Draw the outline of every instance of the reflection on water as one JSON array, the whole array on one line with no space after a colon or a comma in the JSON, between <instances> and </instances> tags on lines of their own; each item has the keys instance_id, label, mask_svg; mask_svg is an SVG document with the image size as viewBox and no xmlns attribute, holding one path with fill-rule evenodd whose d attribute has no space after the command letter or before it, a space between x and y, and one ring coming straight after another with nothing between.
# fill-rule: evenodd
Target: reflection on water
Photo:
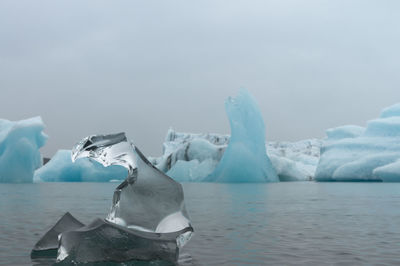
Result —
<instances>
[{"instance_id":1,"label":"reflection on water","mask_svg":"<svg viewBox=\"0 0 400 266\"><path fill-rule=\"evenodd\" d=\"M186 203L196 230L193 238L182 250L179 262L182 265L242 265L246 264L261 265L324 265L341 264L346 265L375 264L400 265L400 228L400 184L370 183L336 183L290 182L269 184L184 184ZM96 217L105 217L109 209L113 190L116 185L107 183L46 183L42 184L0 184L0 231L0 265L48 265L49 260L39 260L31 261L29 255L34 244L60 217L65 211L69 211L82 222L87 223ZM149 265L145 262L131 262L117 265ZM164 265L160 262L151 262L150 265ZM90 265L113 265L104 263Z\"/></svg>"}]
</instances>

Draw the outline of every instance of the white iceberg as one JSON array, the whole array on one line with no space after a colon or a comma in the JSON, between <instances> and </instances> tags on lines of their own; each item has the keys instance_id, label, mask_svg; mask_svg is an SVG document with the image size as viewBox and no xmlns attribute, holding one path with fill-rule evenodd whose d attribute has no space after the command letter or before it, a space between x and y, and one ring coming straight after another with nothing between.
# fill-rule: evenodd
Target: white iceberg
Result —
<instances>
[{"instance_id":1,"label":"white iceberg","mask_svg":"<svg viewBox=\"0 0 400 266\"><path fill-rule=\"evenodd\" d=\"M148 158L152 163L161 170L176 180L182 182L202 182L209 174L213 172L224 152L229 141L230 135L182 133L169 129L163 145L164 152L162 156L157 158ZM309 139L295 142L278 141L274 142L268 142L266 146L267 153L278 176L280 181L306 181L313 180L316 168L319 160L320 150L323 141L318 139Z\"/></svg>"},{"instance_id":2,"label":"white iceberg","mask_svg":"<svg viewBox=\"0 0 400 266\"><path fill-rule=\"evenodd\" d=\"M322 145L322 140L316 139L310 139L294 142L269 142L267 145L267 153L279 177L279 181L308 181L313 180L320 154L320 148Z\"/></svg>"},{"instance_id":3,"label":"white iceberg","mask_svg":"<svg viewBox=\"0 0 400 266\"><path fill-rule=\"evenodd\" d=\"M320 181L367 181L400 182L400 169L399 165L400 153L400 105L396 104L383 110L381 114L380 118L369 121L365 129L354 126L347 126L329 130L328 136L321 150L321 157L316 172L315 180Z\"/></svg>"},{"instance_id":4,"label":"white iceberg","mask_svg":"<svg viewBox=\"0 0 400 266\"><path fill-rule=\"evenodd\" d=\"M163 146L163 156L156 158L149 158L150 163L151 162L159 169L176 180L182 182L201 182L206 177L213 172L216 166L219 162L227 146L229 139L229 135L208 134L181 133L169 128Z\"/></svg>"},{"instance_id":5,"label":"white iceberg","mask_svg":"<svg viewBox=\"0 0 400 266\"><path fill-rule=\"evenodd\" d=\"M42 165L42 157L39 150L46 143L47 137L43 132L44 124L40 117L34 117L29 119L17 121L11 121L3 119L0 119L0 183L28 183L33 181L34 171Z\"/></svg>"},{"instance_id":6,"label":"white iceberg","mask_svg":"<svg viewBox=\"0 0 400 266\"><path fill-rule=\"evenodd\" d=\"M127 174L126 169L120 166L114 165L116 166L105 167L99 163L88 158L82 158L74 163L71 159L71 150L59 150L51 159L48 163L35 171L34 176L34 182L113 182L116 180L124 180Z\"/></svg>"}]
</instances>

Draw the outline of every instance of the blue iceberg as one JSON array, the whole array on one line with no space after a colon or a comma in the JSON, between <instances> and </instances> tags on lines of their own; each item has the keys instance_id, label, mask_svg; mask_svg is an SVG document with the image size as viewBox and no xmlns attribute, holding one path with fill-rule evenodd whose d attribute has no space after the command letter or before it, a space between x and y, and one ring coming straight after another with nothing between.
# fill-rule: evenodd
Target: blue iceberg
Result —
<instances>
[{"instance_id":1,"label":"blue iceberg","mask_svg":"<svg viewBox=\"0 0 400 266\"><path fill-rule=\"evenodd\" d=\"M226 110L230 123L232 135L179 133L170 129L164 143L164 153L161 158L148 158L156 167L178 181L239 183L244 182L272 182L279 181L277 174L266 152L265 139L265 126L259 109L255 101L246 89L241 89L237 98L228 98L225 103Z\"/></svg>"},{"instance_id":2,"label":"blue iceberg","mask_svg":"<svg viewBox=\"0 0 400 266\"><path fill-rule=\"evenodd\" d=\"M29 119L18 121L11 121L3 119L0 119L0 183L31 183L33 180L34 171L42 165L42 157L39 150L46 143L47 137L43 132L44 124L40 117L34 117Z\"/></svg>"},{"instance_id":3,"label":"blue iceberg","mask_svg":"<svg viewBox=\"0 0 400 266\"><path fill-rule=\"evenodd\" d=\"M176 180L182 182L203 182L207 176L213 172L221 159L228 145L230 136L211 133L200 134L177 132L169 128L163 146L163 156L155 158L150 157L149 160L159 169ZM280 181L306 181L313 180L315 172L319 159L321 146L324 141L317 139L308 139L295 142L277 141L268 142L266 146L267 154L271 161L273 166L276 171Z\"/></svg>"},{"instance_id":4,"label":"blue iceberg","mask_svg":"<svg viewBox=\"0 0 400 266\"><path fill-rule=\"evenodd\" d=\"M246 89L241 89L237 97L233 98L229 97L225 103L226 111L229 119L231 130L231 136L227 147L219 163L211 174L205 178L206 181L215 182L237 183L246 182L275 182L279 180L275 170L270 160L267 155L265 145L265 127L261 113L254 99Z\"/></svg>"},{"instance_id":5,"label":"blue iceberg","mask_svg":"<svg viewBox=\"0 0 400 266\"><path fill-rule=\"evenodd\" d=\"M400 104L396 104L383 110L379 118L369 121L366 128L354 126L346 126L328 130L327 133L328 136L321 150L321 157L316 172L315 181L366 181L389 182L400 182Z\"/></svg>"},{"instance_id":6,"label":"blue iceberg","mask_svg":"<svg viewBox=\"0 0 400 266\"><path fill-rule=\"evenodd\" d=\"M88 158L84 158L80 159L75 162L72 162L71 157L71 150L59 150L51 159L48 163L35 171L34 178L34 182L101 182L120 181L124 180L127 174L126 169L121 166L115 165L109 167L105 167L99 163Z\"/></svg>"}]
</instances>

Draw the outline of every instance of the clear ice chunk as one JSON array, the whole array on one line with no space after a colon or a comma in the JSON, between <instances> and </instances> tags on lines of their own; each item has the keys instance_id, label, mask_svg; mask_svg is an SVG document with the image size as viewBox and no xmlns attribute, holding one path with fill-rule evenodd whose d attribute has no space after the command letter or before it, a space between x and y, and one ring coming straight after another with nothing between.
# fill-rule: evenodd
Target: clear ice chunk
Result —
<instances>
[{"instance_id":1,"label":"clear ice chunk","mask_svg":"<svg viewBox=\"0 0 400 266\"><path fill-rule=\"evenodd\" d=\"M85 225L79 221L68 212L62 216L59 220L35 245L31 253L31 258L42 257L54 256L57 254L58 244L58 238L59 234L63 233L70 230L74 230L80 228Z\"/></svg>"},{"instance_id":2,"label":"clear ice chunk","mask_svg":"<svg viewBox=\"0 0 400 266\"><path fill-rule=\"evenodd\" d=\"M95 135L87 137L77 144L72 151L72 160L74 161L80 158L90 158L105 166L120 165L128 169L128 177L115 189L111 209L105 220L97 219L87 226L60 234L57 261L91 262L102 261L124 261L137 259L144 260L162 259L167 261L176 262L179 254L179 248L183 247L191 237L193 230L185 206L182 186L153 166L140 151L140 150L127 140L124 133L108 135Z\"/></svg>"},{"instance_id":3,"label":"clear ice chunk","mask_svg":"<svg viewBox=\"0 0 400 266\"><path fill-rule=\"evenodd\" d=\"M159 260L171 262L176 262L179 255L179 248L176 240L179 235L189 231L191 229L187 228L178 232L160 234L141 231L124 227L103 219L96 219L90 224L77 230L66 232L61 235L57 259L59 261L67 262L71 261L88 263L92 262L105 261L122 262L132 260Z\"/></svg>"}]
</instances>

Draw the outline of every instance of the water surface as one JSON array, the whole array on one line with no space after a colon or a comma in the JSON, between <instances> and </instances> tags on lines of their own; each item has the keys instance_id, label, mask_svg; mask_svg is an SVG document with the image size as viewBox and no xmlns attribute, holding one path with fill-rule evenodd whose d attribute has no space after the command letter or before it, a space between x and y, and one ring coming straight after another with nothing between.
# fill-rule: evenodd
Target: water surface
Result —
<instances>
[{"instance_id":1,"label":"water surface","mask_svg":"<svg viewBox=\"0 0 400 266\"><path fill-rule=\"evenodd\" d=\"M268 184L230 184L184 183L185 201L195 229L195 235L181 253L180 263L186 265L359 265L371 264L400 265L400 184L378 183L335 183L287 182ZM88 223L96 217L104 217L110 208L113 191L117 184L109 183L44 183L40 184L0 184L0 265L28 265L33 264L29 256L31 249L35 243L66 211L70 211L73 215L84 223Z\"/></svg>"}]
</instances>

